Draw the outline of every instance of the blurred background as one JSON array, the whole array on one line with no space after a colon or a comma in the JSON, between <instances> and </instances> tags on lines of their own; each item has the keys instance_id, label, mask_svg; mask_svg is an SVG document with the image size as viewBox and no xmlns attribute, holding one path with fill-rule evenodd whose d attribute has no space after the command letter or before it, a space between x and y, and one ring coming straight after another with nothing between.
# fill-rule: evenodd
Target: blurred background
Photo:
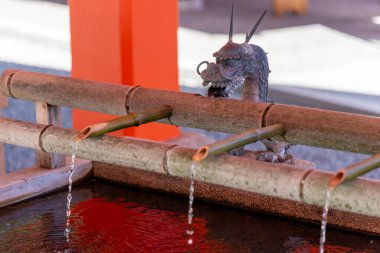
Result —
<instances>
[{"instance_id":1,"label":"blurred background","mask_svg":"<svg viewBox=\"0 0 380 253\"><path fill-rule=\"evenodd\" d=\"M251 42L261 47L267 52L271 71L269 80L270 88L270 99L278 103L283 103L372 115L380 115L380 87L379 83L380 67L380 0L272 0L235 0L234 41L241 42L265 8L269 11ZM7 68L15 68L70 76L72 67L70 41L70 15L67 0L0 0L0 72ZM213 61L212 54L227 42L231 0L179 0L178 57L179 84L182 91L205 94L205 90L195 70L196 66L203 60ZM290 150L297 158L310 160L316 163L318 168L333 170L365 158L365 155L308 147L297 145ZM7 172L35 165L34 151L10 145L5 145L5 158ZM28 121L35 121L34 103L9 99L7 107L0 99L3 116ZM187 139L183 145L198 146L225 137L225 134L191 129L181 128ZM72 111L64 107L64 127L72 128ZM380 178L380 173L372 172L369 177ZM151 37L152 46L157 43L156 38ZM251 149L263 148L258 144Z\"/></svg>"}]
</instances>

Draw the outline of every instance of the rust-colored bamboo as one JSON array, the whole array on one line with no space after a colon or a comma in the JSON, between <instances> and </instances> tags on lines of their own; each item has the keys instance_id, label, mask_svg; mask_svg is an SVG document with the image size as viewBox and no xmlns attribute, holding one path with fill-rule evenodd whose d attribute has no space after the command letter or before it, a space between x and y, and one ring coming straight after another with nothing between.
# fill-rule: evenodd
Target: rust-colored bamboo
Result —
<instances>
[{"instance_id":1,"label":"rust-colored bamboo","mask_svg":"<svg viewBox=\"0 0 380 253\"><path fill-rule=\"evenodd\" d=\"M352 180L356 179L356 178L369 172L380 167L380 153L377 154L369 158L339 170L333 177L328 185L334 188L335 188L339 185Z\"/></svg>"},{"instance_id":2,"label":"rust-colored bamboo","mask_svg":"<svg viewBox=\"0 0 380 253\"><path fill-rule=\"evenodd\" d=\"M170 106L163 106L154 110L143 112L138 113L134 112L128 114L128 115L107 121L90 125L81 130L75 137L76 141L80 141L92 137L96 137L115 131L123 129L134 126L136 126L170 117L172 114L172 110Z\"/></svg>"},{"instance_id":3,"label":"rust-colored bamboo","mask_svg":"<svg viewBox=\"0 0 380 253\"><path fill-rule=\"evenodd\" d=\"M209 156L214 156L239 147L255 142L259 140L271 138L275 136L280 136L285 134L285 128L280 124L276 124L271 126L255 129L251 129L247 130L240 134L236 135L230 137L215 143L201 147L197 151L192 157L193 161L198 162L202 161Z\"/></svg>"},{"instance_id":4,"label":"rust-colored bamboo","mask_svg":"<svg viewBox=\"0 0 380 253\"><path fill-rule=\"evenodd\" d=\"M369 116L325 110L277 104L259 103L254 102L222 98L207 98L194 94L160 90L122 85L114 85L57 76L21 71L5 71L0 78L0 93L16 98L34 101L42 101L50 104L65 106L123 116L129 112L140 112L150 110L166 104L172 107L173 114L170 120L163 120L159 122L177 125L231 133L239 133L247 129L257 128L275 124L283 124L287 131L284 136L287 142L362 153L374 154L380 150L380 117Z\"/></svg>"}]
</instances>

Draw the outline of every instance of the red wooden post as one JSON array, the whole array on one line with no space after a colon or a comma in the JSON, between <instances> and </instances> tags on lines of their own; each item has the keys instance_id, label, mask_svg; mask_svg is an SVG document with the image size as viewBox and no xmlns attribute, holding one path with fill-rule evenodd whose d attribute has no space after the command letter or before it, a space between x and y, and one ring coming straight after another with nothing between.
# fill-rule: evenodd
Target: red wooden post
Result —
<instances>
[{"instance_id":1,"label":"red wooden post","mask_svg":"<svg viewBox=\"0 0 380 253\"><path fill-rule=\"evenodd\" d=\"M154 88L172 90L178 90L177 38L178 19L177 0L163 0L159 1L145 0L73 0L69 1L71 22L72 66L72 77L122 84L135 85ZM138 137L159 140L177 136L179 132L178 128L157 123L152 123L135 128L119 131L118 135L125 134ZM73 116L74 128L80 129L89 124L109 119L112 116L80 110L73 110Z\"/></svg>"}]
</instances>

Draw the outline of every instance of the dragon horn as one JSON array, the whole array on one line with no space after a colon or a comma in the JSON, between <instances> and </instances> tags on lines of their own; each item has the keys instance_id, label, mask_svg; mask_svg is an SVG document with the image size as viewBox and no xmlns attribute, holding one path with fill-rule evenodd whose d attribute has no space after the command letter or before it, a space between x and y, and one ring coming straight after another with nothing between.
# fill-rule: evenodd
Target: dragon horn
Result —
<instances>
[{"instance_id":1,"label":"dragon horn","mask_svg":"<svg viewBox=\"0 0 380 253\"><path fill-rule=\"evenodd\" d=\"M234 5L235 3L232 4L231 15L230 21L229 36L229 42L232 42L233 32L233 19L234 9Z\"/></svg>"},{"instance_id":2,"label":"dragon horn","mask_svg":"<svg viewBox=\"0 0 380 253\"><path fill-rule=\"evenodd\" d=\"M248 43L250 39L251 39L259 25L262 20L267 12L267 10L265 10L262 14L257 22L250 32L250 33L246 35L245 43Z\"/></svg>"}]
</instances>

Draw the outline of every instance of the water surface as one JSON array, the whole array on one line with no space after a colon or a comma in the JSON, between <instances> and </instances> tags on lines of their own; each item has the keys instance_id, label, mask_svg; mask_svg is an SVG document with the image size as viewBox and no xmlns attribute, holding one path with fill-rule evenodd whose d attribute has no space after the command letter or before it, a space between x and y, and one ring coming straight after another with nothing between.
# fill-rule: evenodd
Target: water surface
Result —
<instances>
[{"instance_id":1,"label":"water surface","mask_svg":"<svg viewBox=\"0 0 380 253\"><path fill-rule=\"evenodd\" d=\"M286 219L198 201L194 210L192 244L188 246L186 230L188 225L188 198L168 195L92 180L73 187L72 199L70 243L67 243L64 233L66 222L66 203L67 189L37 199L0 209L0 252L62 252L69 250L68 252L157 252L270 252L319 252L319 226ZM366 235L330 228L325 246L325 252L380 252L380 238Z\"/></svg>"}]
</instances>

